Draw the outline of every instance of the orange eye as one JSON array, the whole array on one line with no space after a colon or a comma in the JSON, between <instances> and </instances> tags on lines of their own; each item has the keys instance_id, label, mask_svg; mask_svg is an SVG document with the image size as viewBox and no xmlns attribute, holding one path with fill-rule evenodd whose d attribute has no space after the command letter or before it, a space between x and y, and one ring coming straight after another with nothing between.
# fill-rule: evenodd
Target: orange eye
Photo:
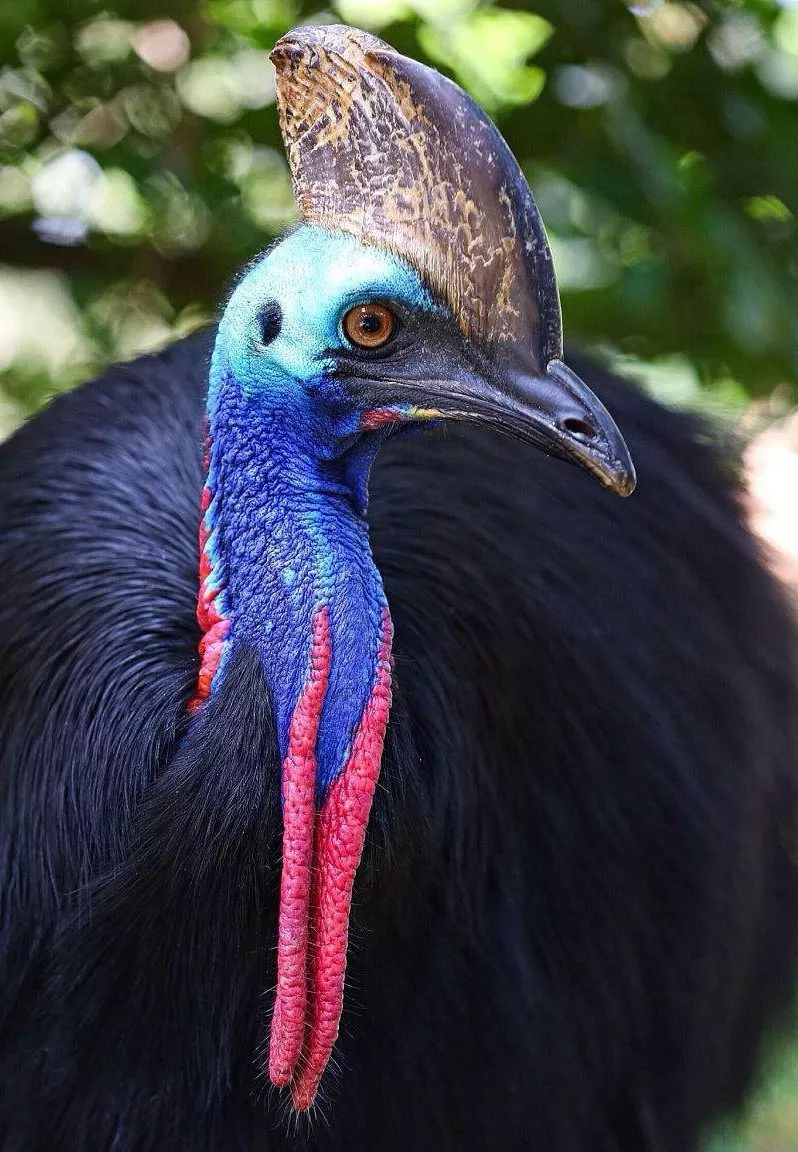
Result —
<instances>
[{"instance_id":1,"label":"orange eye","mask_svg":"<svg viewBox=\"0 0 798 1152\"><path fill-rule=\"evenodd\" d=\"M373 303L353 307L343 316L343 331L349 341L357 347L365 349L376 349L386 344L394 334L397 322L394 313L384 305Z\"/></svg>"}]
</instances>

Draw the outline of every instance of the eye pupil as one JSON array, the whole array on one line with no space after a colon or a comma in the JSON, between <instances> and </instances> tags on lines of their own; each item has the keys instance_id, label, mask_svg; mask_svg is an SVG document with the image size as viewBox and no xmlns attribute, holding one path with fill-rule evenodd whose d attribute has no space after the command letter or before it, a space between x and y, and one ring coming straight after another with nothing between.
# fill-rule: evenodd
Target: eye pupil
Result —
<instances>
[{"instance_id":1,"label":"eye pupil","mask_svg":"<svg viewBox=\"0 0 798 1152\"><path fill-rule=\"evenodd\" d=\"M359 348L372 349L381 347L387 343L394 334L397 322L394 314L386 305L376 304L357 305L348 311L343 318L343 331L349 342Z\"/></svg>"}]
</instances>

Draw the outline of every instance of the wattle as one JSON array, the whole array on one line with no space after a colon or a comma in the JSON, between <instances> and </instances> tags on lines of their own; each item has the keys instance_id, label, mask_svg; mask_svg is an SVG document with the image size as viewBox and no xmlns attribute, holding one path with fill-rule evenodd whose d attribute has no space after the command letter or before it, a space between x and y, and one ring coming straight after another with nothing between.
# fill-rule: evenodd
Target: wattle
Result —
<instances>
[{"instance_id":1,"label":"wattle","mask_svg":"<svg viewBox=\"0 0 798 1152\"><path fill-rule=\"evenodd\" d=\"M371 557L366 525L342 478L330 474L328 461L315 458L304 421L270 410L247 396L227 372L209 393L209 430L200 523L200 583L197 616L202 632L197 689L189 707L195 713L224 676L225 654L240 644L254 648L261 658L274 705L282 763L283 856L278 931L277 982L270 1043L269 1075L275 1085L291 1085L296 1108L309 1108L335 1042L342 1009L351 898L380 767L391 699L391 621L380 578Z\"/></svg>"}]
</instances>

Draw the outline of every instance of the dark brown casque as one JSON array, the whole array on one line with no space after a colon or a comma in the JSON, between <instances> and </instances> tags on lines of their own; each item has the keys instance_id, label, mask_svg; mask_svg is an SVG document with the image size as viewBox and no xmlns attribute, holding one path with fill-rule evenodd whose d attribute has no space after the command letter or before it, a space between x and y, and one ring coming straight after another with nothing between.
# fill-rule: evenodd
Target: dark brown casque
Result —
<instances>
[{"instance_id":1,"label":"dark brown casque","mask_svg":"<svg viewBox=\"0 0 798 1152\"><path fill-rule=\"evenodd\" d=\"M349 27L331 25L298 27L278 41L271 55L276 68L279 116L301 218L307 223L352 234L365 243L384 247L416 269L435 294L450 308L465 336L490 348L499 360L521 352L525 361L541 371L563 352L560 307L550 250L540 216L521 169L495 126L458 86L435 71L400 54L374 36Z\"/></svg>"}]
</instances>

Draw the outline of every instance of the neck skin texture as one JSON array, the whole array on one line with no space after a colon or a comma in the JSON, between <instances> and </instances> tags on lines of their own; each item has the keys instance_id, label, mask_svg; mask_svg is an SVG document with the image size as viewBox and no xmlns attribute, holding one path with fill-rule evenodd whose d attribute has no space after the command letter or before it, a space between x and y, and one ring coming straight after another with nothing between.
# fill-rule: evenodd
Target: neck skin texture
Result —
<instances>
[{"instance_id":1,"label":"neck skin texture","mask_svg":"<svg viewBox=\"0 0 798 1152\"><path fill-rule=\"evenodd\" d=\"M208 403L207 479L202 502L199 620L203 632L200 674L192 711L196 711L224 678L226 661L238 645L252 646L260 655L275 711L282 766L283 850L278 937L278 975L270 1044L269 1075L275 1085L291 1085L295 1107L309 1107L336 1039L342 1005L351 896L378 774L391 699L391 622L381 580L373 561L363 512L370 453L357 460L325 451L328 431L311 398L297 396L292 405L279 390L254 393L238 380L218 342L212 364Z\"/></svg>"}]
</instances>

